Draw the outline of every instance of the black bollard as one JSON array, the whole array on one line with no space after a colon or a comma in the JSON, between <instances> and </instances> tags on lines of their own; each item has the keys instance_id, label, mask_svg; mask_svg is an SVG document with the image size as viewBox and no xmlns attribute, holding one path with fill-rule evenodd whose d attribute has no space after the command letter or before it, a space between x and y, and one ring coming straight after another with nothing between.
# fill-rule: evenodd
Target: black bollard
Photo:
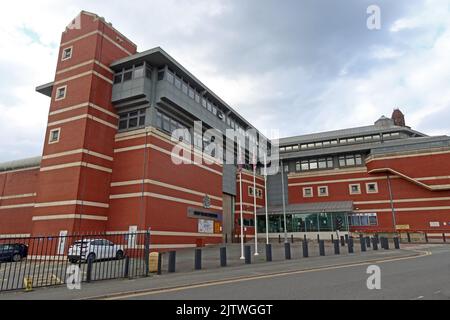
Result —
<instances>
[{"instance_id":1,"label":"black bollard","mask_svg":"<svg viewBox=\"0 0 450 320\"><path fill-rule=\"evenodd\" d=\"M428 236L426 232L425 233L425 240L427 244L429 240L428 241Z\"/></svg>"},{"instance_id":2,"label":"black bollard","mask_svg":"<svg viewBox=\"0 0 450 320\"><path fill-rule=\"evenodd\" d=\"M294 243L294 237L292 233L291 236L291 243Z\"/></svg>"},{"instance_id":3,"label":"black bollard","mask_svg":"<svg viewBox=\"0 0 450 320\"><path fill-rule=\"evenodd\" d=\"M334 252L336 255L340 254L340 248L339 244L340 246L339 240L335 240L334 243Z\"/></svg>"},{"instance_id":4,"label":"black bollard","mask_svg":"<svg viewBox=\"0 0 450 320\"><path fill-rule=\"evenodd\" d=\"M344 236L340 236L340 242L342 247L346 246L345 245L345 240Z\"/></svg>"},{"instance_id":5,"label":"black bollard","mask_svg":"<svg viewBox=\"0 0 450 320\"><path fill-rule=\"evenodd\" d=\"M306 235L305 238L303 242L302 241L303 257L305 257L305 258L309 256L308 251L308 240L306 240Z\"/></svg>"},{"instance_id":6,"label":"black bollard","mask_svg":"<svg viewBox=\"0 0 450 320\"><path fill-rule=\"evenodd\" d=\"M376 237L372 238L372 244L373 250L376 250L374 251L378 250L378 242L376 238L374 238Z\"/></svg>"},{"instance_id":7,"label":"black bollard","mask_svg":"<svg viewBox=\"0 0 450 320\"><path fill-rule=\"evenodd\" d=\"M345 234L345 242L348 244L349 237L348 234Z\"/></svg>"},{"instance_id":8,"label":"black bollard","mask_svg":"<svg viewBox=\"0 0 450 320\"><path fill-rule=\"evenodd\" d=\"M278 242L281 243L281 235L279 235L278 238Z\"/></svg>"},{"instance_id":9,"label":"black bollard","mask_svg":"<svg viewBox=\"0 0 450 320\"><path fill-rule=\"evenodd\" d=\"M446 242L446 237L445 233L442 233L443 241L444 242Z\"/></svg>"},{"instance_id":10,"label":"black bollard","mask_svg":"<svg viewBox=\"0 0 450 320\"><path fill-rule=\"evenodd\" d=\"M394 245L395 249L400 249L400 242L398 237L394 237Z\"/></svg>"},{"instance_id":11,"label":"black bollard","mask_svg":"<svg viewBox=\"0 0 450 320\"><path fill-rule=\"evenodd\" d=\"M127 256L125 258L125 269L123 273L123 277L125 278L129 278L128 277L130 273L130 258L131 257ZM89 274L89 269L87 273Z\"/></svg>"},{"instance_id":12,"label":"black bollard","mask_svg":"<svg viewBox=\"0 0 450 320\"><path fill-rule=\"evenodd\" d=\"M389 240L386 236L386 238L384 238L384 242L385 242L384 248L385 250L389 250Z\"/></svg>"},{"instance_id":13,"label":"black bollard","mask_svg":"<svg viewBox=\"0 0 450 320\"><path fill-rule=\"evenodd\" d=\"M353 238L349 238L348 241L348 253L354 253L354 251L353 244L354 246Z\"/></svg>"},{"instance_id":14,"label":"black bollard","mask_svg":"<svg viewBox=\"0 0 450 320\"><path fill-rule=\"evenodd\" d=\"M272 260L272 248L271 244L266 244L266 260L267 262L271 262Z\"/></svg>"},{"instance_id":15,"label":"black bollard","mask_svg":"<svg viewBox=\"0 0 450 320\"><path fill-rule=\"evenodd\" d=\"M221 247L220 250L220 266L222 267L226 267L227 265L227 260L226 247Z\"/></svg>"},{"instance_id":16,"label":"black bollard","mask_svg":"<svg viewBox=\"0 0 450 320\"><path fill-rule=\"evenodd\" d=\"M245 246L244 254L245 258L245 264L251 264L251 247L249 246Z\"/></svg>"},{"instance_id":17,"label":"black bollard","mask_svg":"<svg viewBox=\"0 0 450 320\"><path fill-rule=\"evenodd\" d=\"M320 236L321 235L317 234L317 242L321 241L320 240Z\"/></svg>"},{"instance_id":18,"label":"black bollard","mask_svg":"<svg viewBox=\"0 0 450 320\"><path fill-rule=\"evenodd\" d=\"M169 273L174 273L176 269L176 251L170 251L169 253L168 270Z\"/></svg>"},{"instance_id":19,"label":"black bollard","mask_svg":"<svg viewBox=\"0 0 450 320\"><path fill-rule=\"evenodd\" d=\"M365 239L366 243L366 247L369 248L371 247L371 244L370 237L366 237Z\"/></svg>"},{"instance_id":20,"label":"black bollard","mask_svg":"<svg viewBox=\"0 0 450 320\"><path fill-rule=\"evenodd\" d=\"M284 244L285 252L285 258L286 260L290 260L291 258L291 251L290 244L289 242L285 242Z\"/></svg>"},{"instance_id":21,"label":"black bollard","mask_svg":"<svg viewBox=\"0 0 450 320\"><path fill-rule=\"evenodd\" d=\"M380 248L385 249L385 242L384 238L385 239L384 237L381 237L379 238Z\"/></svg>"},{"instance_id":22,"label":"black bollard","mask_svg":"<svg viewBox=\"0 0 450 320\"><path fill-rule=\"evenodd\" d=\"M365 252L366 250L366 242L365 238L360 238L360 242L361 252Z\"/></svg>"},{"instance_id":23,"label":"black bollard","mask_svg":"<svg viewBox=\"0 0 450 320\"><path fill-rule=\"evenodd\" d=\"M200 249L195 249L195 261L194 266L195 270L201 270L202 268L202 250Z\"/></svg>"},{"instance_id":24,"label":"black bollard","mask_svg":"<svg viewBox=\"0 0 450 320\"><path fill-rule=\"evenodd\" d=\"M324 240L320 240L319 243L319 252L320 256L325 256L325 242Z\"/></svg>"},{"instance_id":25,"label":"black bollard","mask_svg":"<svg viewBox=\"0 0 450 320\"><path fill-rule=\"evenodd\" d=\"M331 242L335 241L334 240L334 237L332 233L331 235Z\"/></svg>"},{"instance_id":26,"label":"black bollard","mask_svg":"<svg viewBox=\"0 0 450 320\"><path fill-rule=\"evenodd\" d=\"M408 243L411 243L411 237L409 232L407 232L407 239Z\"/></svg>"},{"instance_id":27,"label":"black bollard","mask_svg":"<svg viewBox=\"0 0 450 320\"><path fill-rule=\"evenodd\" d=\"M162 253L159 253L158 256L157 274L160 275L162 274Z\"/></svg>"},{"instance_id":28,"label":"black bollard","mask_svg":"<svg viewBox=\"0 0 450 320\"><path fill-rule=\"evenodd\" d=\"M94 259L91 257L90 256L87 260L87 265L86 278L86 282L90 283L92 278L92 268ZM128 266L126 263L125 268L125 277L129 276L128 275L129 258L127 255L128 262Z\"/></svg>"}]
</instances>

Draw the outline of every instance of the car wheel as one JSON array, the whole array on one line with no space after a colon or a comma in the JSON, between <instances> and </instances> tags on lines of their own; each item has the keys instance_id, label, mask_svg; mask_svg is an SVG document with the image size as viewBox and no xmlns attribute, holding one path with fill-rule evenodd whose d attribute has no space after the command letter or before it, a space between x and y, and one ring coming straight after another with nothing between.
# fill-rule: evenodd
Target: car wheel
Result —
<instances>
[{"instance_id":1,"label":"car wheel","mask_svg":"<svg viewBox=\"0 0 450 320\"><path fill-rule=\"evenodd\" d=\"M96 257L96 254L94 253L90 253L87 257L87 258L86 262L90 260L93 261L95 261Z\"/></svg>"},{"instance_id":2,"label":"car wheel","mask_svg":"<svg viewBox=\"0 0 450 320\"><path fill-rule=\"evenodd\" d=\"M17 253L18 254L14 254L12 258L13 262L17 262L21 261L22 257L21 255Z\"/></svg>"},{"instance_id":3,"label":"car wheel","mask_svg":"<svg viewBox=\"0 0 450 320\"><path fill-rule=\"evenodd\" d=\"M117 251L116 255L116 259L119 260L123 259L124 258L124 254L123 251L119 250L120 251Z\"/></svg>"}]
</instances>

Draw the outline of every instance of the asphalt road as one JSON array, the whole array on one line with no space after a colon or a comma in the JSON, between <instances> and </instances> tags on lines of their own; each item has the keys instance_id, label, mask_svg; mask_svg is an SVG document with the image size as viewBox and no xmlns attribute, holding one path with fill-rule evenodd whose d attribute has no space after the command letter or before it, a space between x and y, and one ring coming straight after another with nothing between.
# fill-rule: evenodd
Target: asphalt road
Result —
<instances>
[{"instance_id":1,"label":"asphalt road","mask_svg":"<svg viewBox=\"0 0 450 320\"><path fill-rule=\"evenodd\" d=\"M258 300L271 299L369 299L450 299L450 246L428 247L429 254L418 257L373 263L380 267L381 273L381 289L368 290L366 282L370 275L366 273L368 265L364 264L330 267L324 269L296 271L288 272L283 274L265 275L249 279L245 278L230 282L186 286L179 288L119 296L113 299L160 299L227 300L254 299Z\"/></svg>"}]
</instances>

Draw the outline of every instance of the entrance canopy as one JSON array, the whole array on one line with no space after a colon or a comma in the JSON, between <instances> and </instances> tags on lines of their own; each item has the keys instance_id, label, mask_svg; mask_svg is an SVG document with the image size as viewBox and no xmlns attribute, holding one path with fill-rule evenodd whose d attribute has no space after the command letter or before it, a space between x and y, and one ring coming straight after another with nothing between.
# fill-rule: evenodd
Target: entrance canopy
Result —
<instances>
[{"instance_id":1,"label":"entrance canopy","mask_svg":"<svg viewBox=\"0 0 450 320\"><path fill-rule=\"evenodd\" d=\"M336 201L334 202L320 202L310 203L288 204L285 206L287 214L296 214L300 213L304 214L308 214L324 212L344 212L348 213L353 211L353 201ZM278 205L276 206L268 206L268 214L273 215L283 214L283 205ZM257 209L257 215L265 215L265 207Z\"/></svg>"}]
</instances>

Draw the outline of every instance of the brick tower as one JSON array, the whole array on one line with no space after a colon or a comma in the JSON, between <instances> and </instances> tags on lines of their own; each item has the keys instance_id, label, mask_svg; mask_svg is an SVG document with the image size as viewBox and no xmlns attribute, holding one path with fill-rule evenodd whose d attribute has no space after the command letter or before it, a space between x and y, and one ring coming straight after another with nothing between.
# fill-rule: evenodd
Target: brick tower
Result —
<instances>
[{"instance_id":1,"label":"brick tower","mask_svg":"<svg viewBox=\"0 0 450 320\"><path fill-rule=\"evenodd\" d=\"M102 18L94 14L82 11L65 30L62 35L55 77L52 87L51 101L45 138L36 201L33 216L32 234L59 234L88 231L104 231L108 216L110 183L112 170L114 137L117 131L118 117L111 103L111 96L113 80L113 72L108 66L114 61L136 53L136 46Z\"/></svg>"}]
</instances>

